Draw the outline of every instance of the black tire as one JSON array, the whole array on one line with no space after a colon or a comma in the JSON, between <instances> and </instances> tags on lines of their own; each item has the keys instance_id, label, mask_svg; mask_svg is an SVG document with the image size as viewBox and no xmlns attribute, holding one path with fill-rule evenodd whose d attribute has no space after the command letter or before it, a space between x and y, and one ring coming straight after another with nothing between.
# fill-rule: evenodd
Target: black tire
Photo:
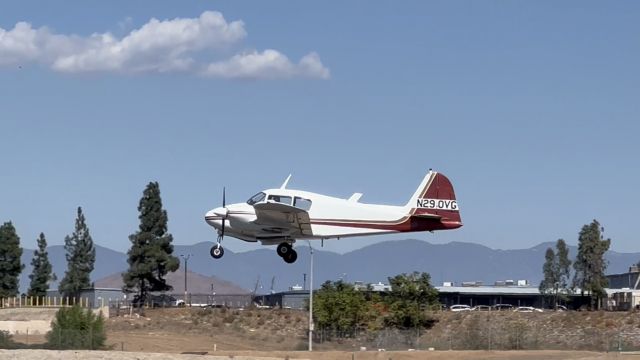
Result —
<instances>
[{"instance_id":1,"label":"black tire","mask_svg":"<svg viewBox=\"0 0 640 360\"><path fill-rule=\"evenodd\" d=\"M210 250L210 255L215 259L220 259L224 254L224 250L221 246L217 245L214 245Z\"/></svg>"},{"instance_id":2,"label":"black tire","mask_svg":"<svg viewBox=\"0 0 640 360\"><path fill-rule=\"evenodd\" d=\"M294 263L297 259L297 253L295 250L291 249L283 258L286 263L290 264Z\"/></svg>"},{"instance_id":3,"label":"black tire","mask_svg":"<svg viewBox=\"0 0 640 360\"><path fill-rule=\"evenodd\" d=\"M293 251L291 246L289 243L283 242L284 243L280 243L277 248L277 254L281 257L285 258L289 252Z\"/></svg>"}]
</instances>

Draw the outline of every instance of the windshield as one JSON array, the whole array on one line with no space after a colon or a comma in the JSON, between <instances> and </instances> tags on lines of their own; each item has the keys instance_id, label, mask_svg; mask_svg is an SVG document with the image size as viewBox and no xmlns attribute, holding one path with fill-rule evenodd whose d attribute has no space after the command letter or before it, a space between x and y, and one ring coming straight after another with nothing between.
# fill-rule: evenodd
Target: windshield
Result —
<instances>
[{"instance_id":1,"label":"windshield","mask_svg":"<svg viewBox=\"0 0 640 360\"><path fill-rule=\"evenodd\" d=\"M260 192L250 198L247 202L247 204L252 205L253 205L262 201L265 199L266 194L262 192Z\"/></svg>"}]
</instances>

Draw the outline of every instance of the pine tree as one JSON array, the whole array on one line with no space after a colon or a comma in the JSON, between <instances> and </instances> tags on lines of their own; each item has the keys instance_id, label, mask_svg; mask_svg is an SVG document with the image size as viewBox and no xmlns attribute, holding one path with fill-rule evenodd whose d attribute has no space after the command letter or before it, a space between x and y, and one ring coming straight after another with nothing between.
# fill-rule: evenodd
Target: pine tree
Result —
<instances>
[{"instance_id":1,"label":"pine tree","mask_svg":"<svg viewBox=\"0 0 640 360\"><path fill-rule=\"evenodd\" d=\"M65 236L65 244L66 258L68 267L63 278L60 282L59 287L60 292L66 296L74 298L78 298L82 289L91 288L90 275L94 268L95 258L95 248L88 228L86 224L84 215L80 206L77 210L77 217L75 223L75 229L71 236Z\"/></svg>"},{"instance_id":2,"label":"pine tree","mask_svg":"<svg viewBox=\"0 0 640 360\"><path fill-rule=\"evenodd\" d=\"M578 253L574 265L575 272L573 284L581 289L582 296L587 293L591 299L591 307L599 303L599 299L606 296L605 288L608 283L605 273L607 265L604 255L610 246L611 239L604 239L603 234L604 230L597 220L593 220L591 224L584 225L579 234L579 238Z\"/></svg>"},{"instance_id":3,"label":"pine tree","mask_svg":"<svg viewBox=\"0 0 640 360\"><path fill-rule=\"evenodd\" d=\"M37 241L38 249L34 251L34 254L31 263L33 268L32 272L29 276L30 280L30 287L28 291L28 296L42 297L46 296L46 293L49 288L49 282L56 280L56 276L52 272L52 266L48 258L47 245L46 239L44 234L41 232Z\"/></svg>"},{"instance_id":4,"label":"pine tree","mask_svg":"<svg viewBox=\"0 0 640 360\"><path fill-rule=\"evenodd\" d=\"M0 228L0 298L17 296L19 291L19 276L24 266L21 262L21 256L23 251L20 245L20 240L16 232L15 228L11 222L5 222Z\"/></svg>"},{"instance_id":5,"label":"pine tree","mask_svg":"<svg viewBox=\"0 0 640 360\"><path fill-rule=\"evenodd\" d=\"M168 219L166 210L163 210L158 182L150 182L144 191L138 207L140 224L137 232L128 237L132 244L128 254L129 269L123 274L124 286L124 291L136 291L142 300L146 299L148 293L155 291L167 291L173 288L166 283L165 277L168 272L176 271L179 267L179 259L173 255L172 235L167 232L167 223Z\"/></svg>"}]
</instances>

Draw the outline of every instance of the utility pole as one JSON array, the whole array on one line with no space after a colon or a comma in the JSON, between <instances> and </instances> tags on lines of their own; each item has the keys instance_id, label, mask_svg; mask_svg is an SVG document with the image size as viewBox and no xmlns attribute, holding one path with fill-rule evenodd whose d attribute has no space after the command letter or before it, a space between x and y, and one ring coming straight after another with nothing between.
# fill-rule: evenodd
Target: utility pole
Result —
<instances>
[{"instance_id":1,"label":"utility pole","mask_svg":"<svg viewBox=\"0 0 640 360\"><path fill-rule=\"evenodd\" d=\"M309 334L308 351L312 351L313 333L314 329L313 316L313 261L314 255L313 249L309 241L307 241L309 246L310 254L310 274L309 297Z\"/></svg>"},{"instance_id":2,"label":"utility pole","mask_svg":"<svg viewBox=\"0 0 640 360\"><path fill-rule=\"evenodd\" d=\"M188 254L186 255L182 254L180 255L184 260L184 303L186 307L187 305L187 297L188 293L187 280L188 264L188 261L192 254Z\"/></svg>"}]
</instances>

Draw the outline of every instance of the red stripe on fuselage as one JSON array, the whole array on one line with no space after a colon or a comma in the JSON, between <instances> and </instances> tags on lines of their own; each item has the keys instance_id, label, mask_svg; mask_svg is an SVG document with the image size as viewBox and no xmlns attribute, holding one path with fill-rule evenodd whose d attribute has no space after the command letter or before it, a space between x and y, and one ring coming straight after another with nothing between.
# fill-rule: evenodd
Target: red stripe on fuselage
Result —
<instances>
[{"instance_id":1,"label":"red stripe on fuselage","mask_svg":"<svg viewBox=\"0 0 640 360\"><path fill-rule=\"evenodd\" d=\"M364 228L369 229L384 230L402 232L411 232L424 231L441 230L454 229L462 226L461 222L448 222L437 219L414 217L410 217L403 222L392 224L387 224L371 222L353 222L345 221L341 222L327 221L317 221L311 220L311 225L323 225L343 227Z\"/></svg>"}]
</instances>

